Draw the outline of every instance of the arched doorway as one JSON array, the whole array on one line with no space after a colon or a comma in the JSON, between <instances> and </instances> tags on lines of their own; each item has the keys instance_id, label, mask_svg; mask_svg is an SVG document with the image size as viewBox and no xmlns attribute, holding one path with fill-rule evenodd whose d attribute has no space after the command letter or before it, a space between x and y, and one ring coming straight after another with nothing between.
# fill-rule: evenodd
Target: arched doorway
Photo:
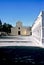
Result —
<instances>
[{"instance_id":1,"label":"arched doorway","mask_svg":"<svg viewBox=\"0 0 44 65\"><path fill-rule=\"evenodd\" d=\"M22 32L18 31L18 35L22 34L20 33Z\"/></svg>"}]
</instances>

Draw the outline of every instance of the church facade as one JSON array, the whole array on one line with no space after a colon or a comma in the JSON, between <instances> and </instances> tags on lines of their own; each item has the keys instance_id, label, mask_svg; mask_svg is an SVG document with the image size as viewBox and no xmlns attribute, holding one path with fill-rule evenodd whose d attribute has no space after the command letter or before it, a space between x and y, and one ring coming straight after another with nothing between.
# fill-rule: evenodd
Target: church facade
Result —
<instances>
[{"instance_id":1,"label":"church facade","mask_svg":"<svg viewBox=\"0 0 44 65\"><path fill-rule=\"evenodd\" d=\"M17 35L15 36L22 35L30 35L31 33L31 27L29 27L23 26L22 22L19 21L17 22L15 27L11 28L11 34L12 36Z\"/></svg>"}]
</instances>

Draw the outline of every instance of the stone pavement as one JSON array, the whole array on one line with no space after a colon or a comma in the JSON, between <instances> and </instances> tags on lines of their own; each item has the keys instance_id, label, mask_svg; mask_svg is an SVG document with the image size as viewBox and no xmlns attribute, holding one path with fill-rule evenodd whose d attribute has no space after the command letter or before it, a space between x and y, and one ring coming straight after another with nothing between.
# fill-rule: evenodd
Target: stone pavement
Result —
<instances>
[{"instance_id":1,"label":"stone pavement","mask_svg":"<svg viewBox=\"0 0 44 65\"><path fill-rule=\"evenodd\" d=\"M3 38L3 40L1 37L0 42L0 46L38 46L32 42L32 36L14 36L16 37L11 37L10 39L9 36L7 40L7 38Z\"/></svg>"}]
</instances>

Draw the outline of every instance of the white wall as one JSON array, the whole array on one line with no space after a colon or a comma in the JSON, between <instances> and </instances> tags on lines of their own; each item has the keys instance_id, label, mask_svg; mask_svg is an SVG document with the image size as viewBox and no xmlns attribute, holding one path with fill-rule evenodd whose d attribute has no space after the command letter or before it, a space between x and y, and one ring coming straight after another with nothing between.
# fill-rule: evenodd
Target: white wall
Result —
<instances>
[{"instance_id":1,"label":"white wall","mask_svg":"<svg viewBox=\"0 0 44 65\"><path fill-rule=\"evenodd\" d=\"M35 22L32 27L32 30L33 42L34 43L38 45L42 45L42 12L41 12L35 21Z\"/></svg>"}]
</instances>

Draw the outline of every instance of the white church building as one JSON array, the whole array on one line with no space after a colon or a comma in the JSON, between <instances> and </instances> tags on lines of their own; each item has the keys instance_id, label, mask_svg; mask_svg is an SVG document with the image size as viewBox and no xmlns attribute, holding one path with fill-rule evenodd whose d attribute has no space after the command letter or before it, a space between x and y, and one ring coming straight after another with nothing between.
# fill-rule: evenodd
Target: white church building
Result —
<instances>
[{"instance_id":1,"label":"white church building","mask_svg":"<svg viewBox=\"0 0 44 65\"><path fill-rule=\"evenodd\" d=\"M32 36L33 38L32 42L37 44L40 45L44 45L44 11L43 11L41 12L40 12L39 16L37 18L34 23L32 27Z\"/></svg>"}]
</instances>

